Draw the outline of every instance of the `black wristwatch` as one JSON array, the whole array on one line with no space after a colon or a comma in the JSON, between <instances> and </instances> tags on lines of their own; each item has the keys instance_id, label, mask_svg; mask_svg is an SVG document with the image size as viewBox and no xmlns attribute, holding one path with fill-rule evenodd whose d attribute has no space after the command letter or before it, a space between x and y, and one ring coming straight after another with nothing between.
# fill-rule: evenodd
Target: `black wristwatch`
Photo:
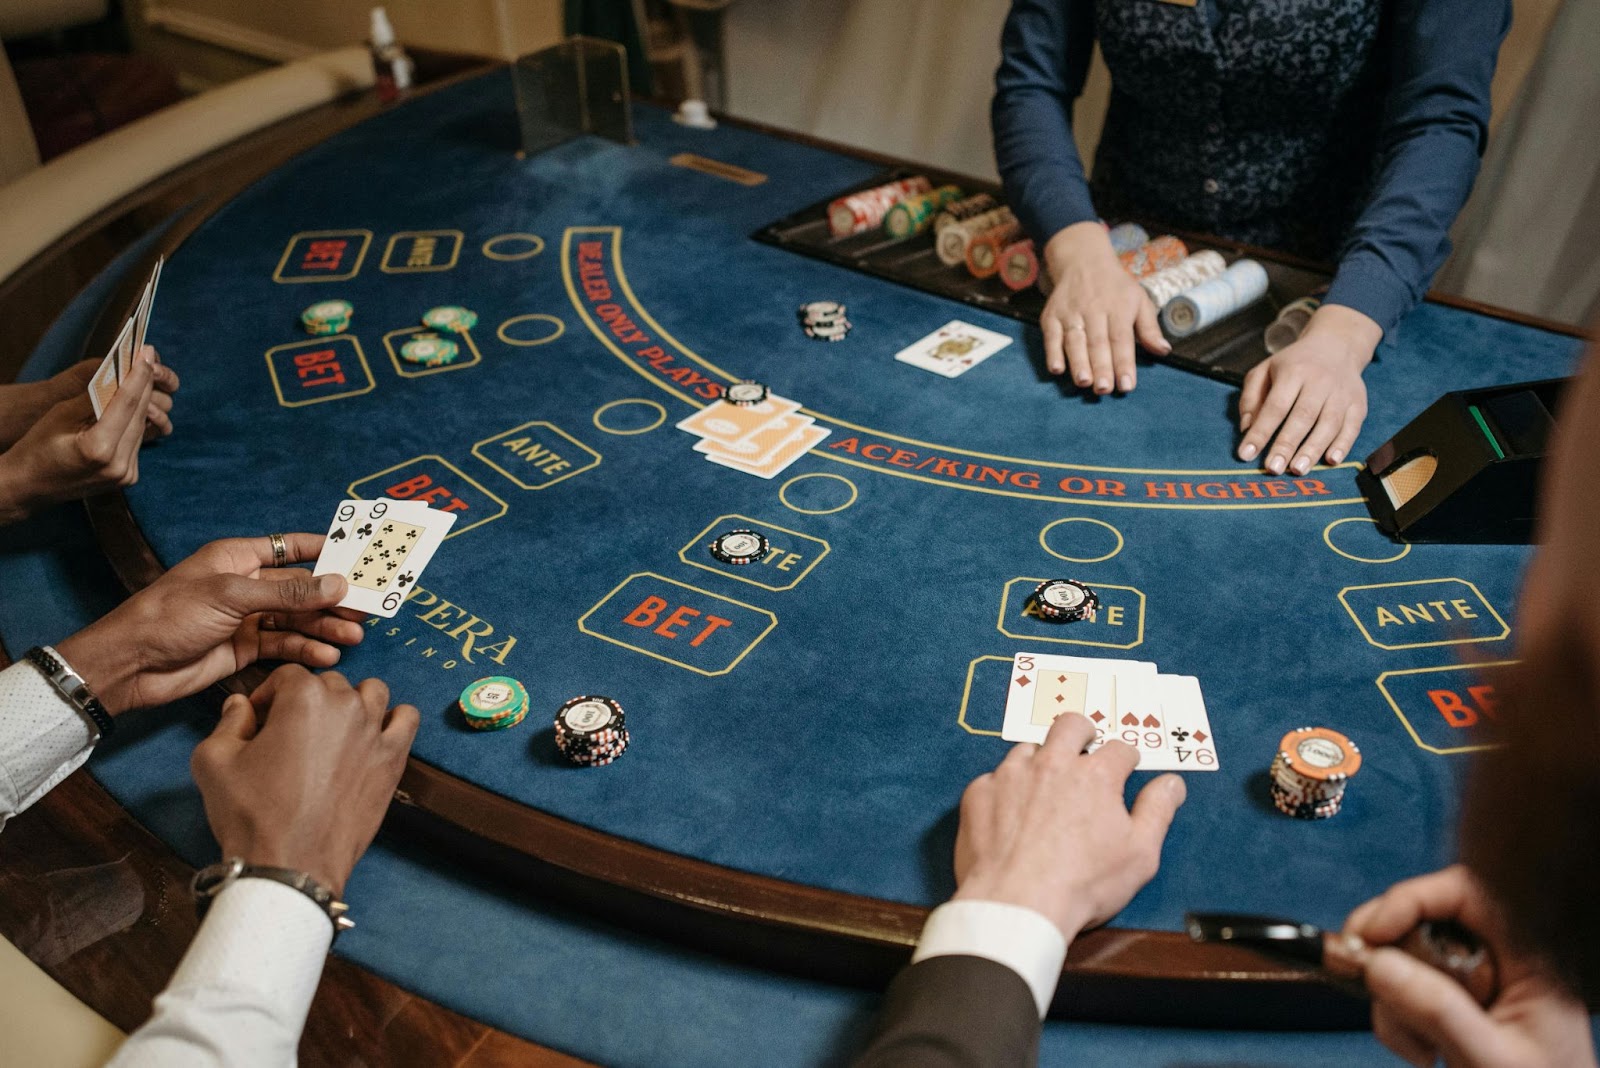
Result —
<instances>
[{"instance_id":1,"label":"black wristwatch","mask_svg":"<svg viewBox=\"0 0 1600 1068\"><path fill-rule=\"evenodd\" d=\"M71 705L92 722L98 732L97 741L109 737L114 729L114 720L81 677L71 668L54 648L49 646L37 646L28 650L25 657L60 693Z\"/></svg>"},{"instance_id":2,"label":"black wristwatch","mask_svg":"<svg viewBox=\"0 0 1600 1068\"><path fill-rule=\"evenodd\" d=\"M355 923L347 916L350 907L307 873L283 868L253 865L235 856L197 871L190 884L199 917L204 917L213 899L226 887L241 878L261 878L281 883L304 894L327 914L334 928L334 940L342 932L353 927Z\"/></svg>"}]
</instances>

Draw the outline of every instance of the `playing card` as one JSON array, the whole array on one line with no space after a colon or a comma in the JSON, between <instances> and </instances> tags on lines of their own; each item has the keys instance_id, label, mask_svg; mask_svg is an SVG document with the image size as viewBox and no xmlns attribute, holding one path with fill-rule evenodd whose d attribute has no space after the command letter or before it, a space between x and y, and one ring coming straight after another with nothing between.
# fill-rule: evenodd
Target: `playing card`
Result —
<instances>
[{"instance_id":1,"label":"playing card","mask_svg":"<svg viewBox=\"0 0 1600 1068\"><path fill-rule=\"evenodd\" d=\"M695 451L708 455L735 459L751 465L759 465L770 459L772 455L802 428L814 424L812 417L791 413L772 419L745 436L730 443L708 438L703 439L694 446Z\"/></svg>"},{"instance_id":2,"label":"playing card","mask_svg":"<svg viewBox=\"0 0 1600 1068\"><path fill-rule=\"evenodd\" d=\"M706 439L731 444L758 430L777 417L798 411L801 403L770 394L767 399L756 405L736 405L726 401L716 401L676 424L677 428Z\"/></svg>"},{"instance_id":3,"label":"playing card","mask_svg":"<svg viewBox=\"0 0 1600 1068\"><path fill-rule=\"evenodd\" d=\"M1155 691L1160 701L1167 745L1159 752L1141 751L1140 770L1214 771L1219 769L1218 754L1198 679L1192 676L1160 675L1155 679Z\"/></svg>"},{"instance_id":4,"label":"playing card","mask_svg":"<svg viewBox=\"0 0 1600 1068\"><path fill-rule=\"evenodd\" d=\"M812 425L802 427L774 449L760 462L750 462L738 457L707 452L706 457L711 462L766 479L771 479L786 469L832 433L829 429Z\"/></svg>"},{"instance_id":5,"label":"playing card","mask_svg":"<svg viewBox=\"0 0 1600 1068\"><path fill-rule=\"evenodd\" d=\"M114 347L103 359L90 381L88 390L96 420L100 419L117 391L118 386L117 363L117 349Z\"/></svg>"},{"instance_id":6,"label":"playing card","mask_svg":"<svg viewBox=\"0 0 1600 1068\"><path fill-rule=\"evenodd\" d=\"M351 499L341 501L329 526L322 551L314 568L314 574L345 573L362 545L376 530L374 524L386 518L410 518L417 510L426 511L426 506L419 502L402 502L387 498L380 498L375 500Z\"/></svg>"},{"instance_id":7,"label":"playing card","mask_svg":"<svg viewBox=\"0 0 1600 1068\"><path fill-rule=\"evenodd\" d=\"M153 310L155 296L164 262L164 256L158 260L144 289L135 319L135 326L133 342L133 352L137 353L144 345L150 316Z\"/></svg>"},{"instance_id":8,"label":"playing card","mask_svg":"<svg viewBox=\"0 0 1600 1068\"><path fill-rule=\"evenodd\" d=\"M361 540L354 558L344 572L350 589L339 605L387 618L396 614L456 520L456 514L432 509L397 508L376 519L358 523L355 533Z\"/></svg>"},{"instance_id":9,"label":"playing card","mask_svg":"<svg viewBox=\"0 0 1600 1068\"><path fill-rule=\"evenodd\" d=\"M1011 343L1012 339L996 332L957 320L949 323L896 354L895 359L948 378L956 378Z\"/></svg>"},{"instance_id":10,"label":"playing card","mask_svg":"<svg viewBox=\"0 0 1600 1068\"><path fill-rule=\"evenodd\" d=\"M1002 737L1008 741L1042 744L1055 717L1070 712L1087 716L1100 729L1105 729L1114 713L1112 674L1104 669L1102 660L1034 653L1016 653L1008 689Z\"/></svg>"}]
</instances>

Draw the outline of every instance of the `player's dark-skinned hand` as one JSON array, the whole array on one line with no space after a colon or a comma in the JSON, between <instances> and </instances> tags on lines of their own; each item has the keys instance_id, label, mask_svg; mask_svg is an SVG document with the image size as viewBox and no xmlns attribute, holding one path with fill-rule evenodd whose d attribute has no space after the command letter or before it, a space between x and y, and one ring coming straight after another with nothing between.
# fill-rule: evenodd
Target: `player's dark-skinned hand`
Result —
<instances>
[{"instance_id":1,"label":"player's dark-skinned hand","mask_svg":"<svg viewBox=\"0 0 1600 1068\"><path fill-rule=\"evenodd\" d=\"M1029 907L1054 922L1069 943L1081 929L1109 921L1157 872L1164 838L1186 795L1186 784L1175 773L1156 777L1138 793L1131 811L1124 806L1124 786L1138 762L1137 750L1119 741L1109 741L1092 755L1082 752L1094 737L1094 726L1080 714L1058 716L1043 745L1015 745L994 772L976 778L963 795L955 852L956 898L992 901Z\"/></svg>"},{"instance_id":2,"label":"player's dark-skinned hand","mask_svg":"<svg viewBox=\"0 0 1600 1068\"><path fill-rule=\"evenodd\" d=\"M111 713L164 704L192 694L260 660L283 660L318 668L332 667L341 657L337 646L358 644L365 633L355 614L335 607L349 587L340 575L313 576L305 568L274 568L271 541L265 536L219 540L208 544L102 618L56 646ZM284 534L288 564L315 560L324 542L322 534Z\"/></svg>"},{"instance_id":3,"label":"player's dark-skinned hand","mask_svg":"<svg viewBox=\"0 0 1600 1068\"><path fill-rule=\"evenodd\" d=\"M1261 466L1269 473L1303 475L1322 459L1332 465L1343 462L1357 438L1367 413L1367 393L1361 374L1372 358L1383 333L1375 322L1360 312L1338 305L1324 305L1315 312L1300 338L1253 368L1245 378L1239 402L1241 441L1237 455L1246 462L1262 456Z\"/></svg>"},{"instance_id":4,"label":"player's dark-skinned hand","mask_svg":"<svg viewBox=\"0 0 1600 1068\"><path fill-rule=\"evenodd\" d=\"M1111 245L1104 226L1094 220L1065 227L1050 240L1045 249L1046 265L1055 284L1040 319L1047 369L1058 376L1070 370L1074 384L1099 394L1131 391L1137 384L1135 340L1160 356L1172 349L1160 330L1156 309L1141 286L1123 267Z\"/></svg>"},{"instance_id":5,"label":"player's dark-skinned hand","mask_svg":"<svg viewBox=\"0 0 1600 1068\"><path fill-rule=\"evenodd\" d=\"M316 675L295 664L278 668L249 698L234 694L226 700L216 730L196 748L190 765L211 827L225 857L239 857L250 863L306 872L340 896L352 869L375 836L398 782L420 721L418 711L408 704L389 708L389 688L378 679L368 679L353 688L337 671Z\"/></svg>"},{"instance_id":6,"label":"player's dark-skinned hand","mask_svg":"<svg viewBox=\"0 0 1600 1068\"><path fill-rule=\"evenodd\" d=\"M1365 982L1373 999L1373 1033L1389 1048L1412 1065L1431 1067L1441 1060L1450 1068L1523 1068L1529 1066L1592 1068L1596 1063L1588 1013L1583 1004L1543 969L1538 961L1518 952L1509 942L1498 909L1466 867L1459 865L1400 883L1352 912L1343 928L1374 946L1385 947L1400 940L1423 920L1455 920L1479 936L1495 956L1500 982L1499 994L1488 1008L1481 1008L1457 981L1396 948L1374 948L1365 962Z\"/></svg>"},{"instance_id":7,"label":"player's dark-skinned hand","mask_svg":"<svg viewBox=\"0 0 1600 1068\"><path fill-rule=\"evenodd\" d=\"M14 522L50 505L133 484L138 478L139 449L148 435L170 432L171 395L156 388L156 378L170 374L155 361L154 350L146 348L97 422L87 393L79 391L49 407L0 458L0 522Z\"/></svg>"},{"instance_id":8,"label":"player's dark-skinned hand","mask_svg":"<svg viewBox=\"0 0 1600 1068\"><path fill-rule=\"evenodd\" d=\"M54 376L41 381L0 386L0 450L11 448L52 406L79 396L86 396L89 383L98 367L98 361L85 359ZM145 441L166 436L172 432L171 411L180 380L175 372L158 361L154 374L154 387L146 414Z\"/></svg>"}]
</instances>

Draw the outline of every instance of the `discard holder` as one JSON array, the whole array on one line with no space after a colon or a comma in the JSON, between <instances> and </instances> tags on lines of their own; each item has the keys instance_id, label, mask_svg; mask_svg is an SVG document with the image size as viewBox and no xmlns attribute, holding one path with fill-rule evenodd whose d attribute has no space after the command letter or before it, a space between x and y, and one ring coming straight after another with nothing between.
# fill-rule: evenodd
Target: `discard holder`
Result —
<instances>
[{"instance_id":1,"label":"discard holder","mask_svg":"<svg viewBox=\"0 0 1600 1068\"><path fill-rule=\"evenodd\" d=\"M529 158L582 135L592 134L626 145L634 144L626 50L614 42L574 35L558 44L518 58L513 67L514 89L521 131L522 155Z\"/></svg>"},{"instance_id":2,"label":"discard holder","mask_svg":"<svg viewBox=\"0 0 1600 1068\"><path fill-rule=\"evenodd\" d=\"M1388 534L1411 543L1523 543L1532 542L1539 471L1568 378L1547 380L1447 393L1370 455L1356 480L1375 522Z\"/></svg>"}]
</instances>

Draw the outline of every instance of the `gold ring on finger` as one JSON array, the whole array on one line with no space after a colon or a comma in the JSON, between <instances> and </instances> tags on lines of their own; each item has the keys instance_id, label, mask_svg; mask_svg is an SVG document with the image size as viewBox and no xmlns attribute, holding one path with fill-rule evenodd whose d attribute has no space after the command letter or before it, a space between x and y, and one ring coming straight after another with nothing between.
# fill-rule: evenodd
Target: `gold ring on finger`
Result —
<instances>
[{"instance_id":1,"label":"gold ring on finger","mask_svg":"<svg viewBox=\"0 0 1600 1068\"><path fill-rule=\"evenodd\" d=\"M283 534L276 533L269 535L272 548L274 563L274 567L281 568L285 566L288 560L286 541Z\"/></svg>"}]
</instances>

